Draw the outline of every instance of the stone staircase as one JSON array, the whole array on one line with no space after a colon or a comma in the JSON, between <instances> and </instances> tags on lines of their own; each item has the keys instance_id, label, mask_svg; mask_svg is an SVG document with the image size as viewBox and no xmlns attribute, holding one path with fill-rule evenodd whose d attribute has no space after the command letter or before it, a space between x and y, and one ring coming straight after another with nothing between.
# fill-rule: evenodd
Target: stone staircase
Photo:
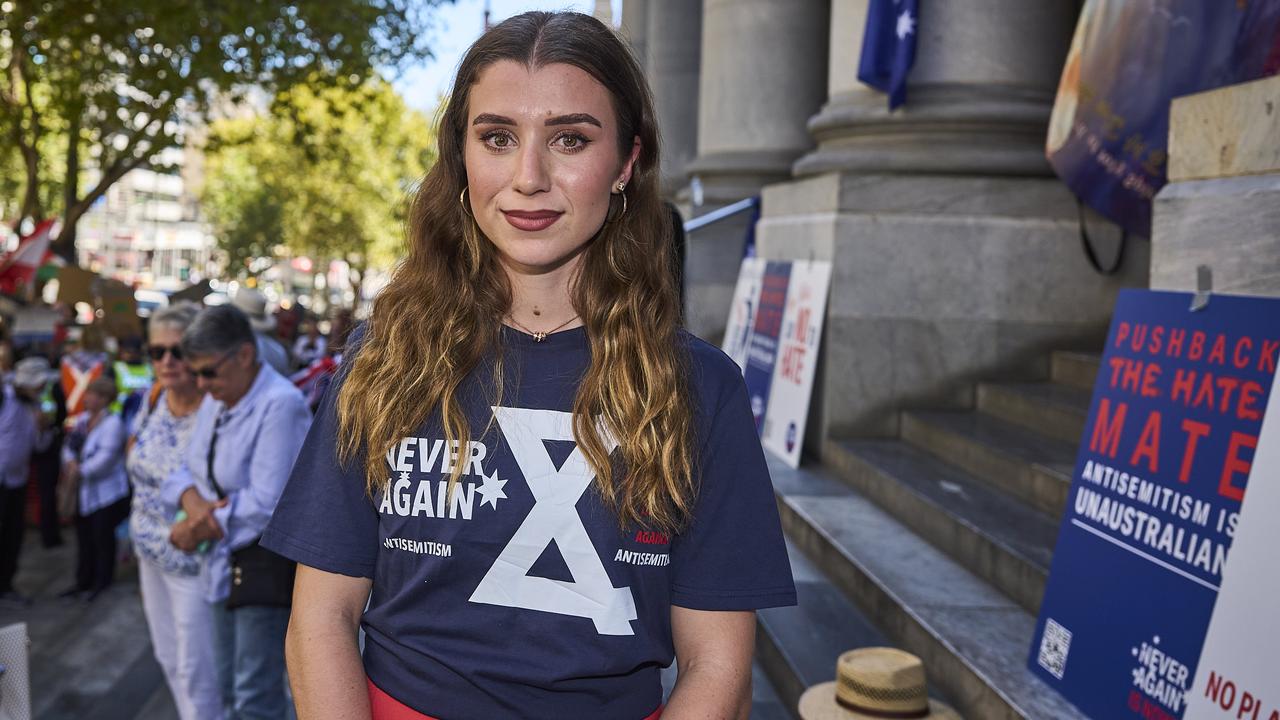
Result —
<instances>
[{"instance_id":1,"label":"stone staircase","mask_svg":"<svg viewBox=\"0 0 1280 720\"><path fill-rule=\"evenodd\" d=\"M793 559L800 606L759 612L757 658L784 705L792 710L805 687L832 679L837 655L848 648L890 643L924 658L932 691L971 720L1022 718L1037 720L1085 717L1026 669L1032 637L1099 360L1090 354L1053 352L1047 382L978 383L973 411L905 411L898 440L829 438L823 449L824 461L793 470L770 458L779 510Z\"/></svg>"}]
</instances>

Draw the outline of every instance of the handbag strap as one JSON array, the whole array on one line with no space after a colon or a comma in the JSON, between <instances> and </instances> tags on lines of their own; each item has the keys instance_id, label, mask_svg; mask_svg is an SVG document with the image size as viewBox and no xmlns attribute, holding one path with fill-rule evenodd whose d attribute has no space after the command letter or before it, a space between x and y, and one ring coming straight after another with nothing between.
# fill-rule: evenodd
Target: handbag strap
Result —
<instances>
[{"instance_id":1,"label":"handbag strap","mask_svg":"<svg viewBox=\"0 0 1280 720\"><path fill-rule=\"evenodd\" d=\"M157 381L148 392L147 398L146 411L142 416L137 429L133 435L134 439L141 437L148 423L154 415L163 389Z\"/></svg>"},{"instance_id":2,"label":"handbag strap","mask_svg":"<svg viewBox=\"0 0 1280 720\"><path fill-rule=\"evenodd\" d=\"M225 410L219 412L214 421L213 433L210 440L207 456L207 476L220 500L226 498L226 493L217 481L214 472L214 463L218 431L224 416Z\"/></svg>"}]
</instances>

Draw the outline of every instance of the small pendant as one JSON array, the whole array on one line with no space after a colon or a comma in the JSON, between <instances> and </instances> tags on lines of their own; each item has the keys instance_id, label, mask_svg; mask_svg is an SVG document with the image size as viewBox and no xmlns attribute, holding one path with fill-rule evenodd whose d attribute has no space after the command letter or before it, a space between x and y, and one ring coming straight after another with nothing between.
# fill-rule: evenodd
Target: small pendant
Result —
<instances>
[{"instance_id":1,"label":"small pendant","mask_svg":"<svg viewBox=\"0 0 1280 720\"><path fill-rule=\"evenodd\" d=\"M535 342L540 342L544 341L548 334L544 332L535 332L533 335Z\"/></svg>"}]
</instances>

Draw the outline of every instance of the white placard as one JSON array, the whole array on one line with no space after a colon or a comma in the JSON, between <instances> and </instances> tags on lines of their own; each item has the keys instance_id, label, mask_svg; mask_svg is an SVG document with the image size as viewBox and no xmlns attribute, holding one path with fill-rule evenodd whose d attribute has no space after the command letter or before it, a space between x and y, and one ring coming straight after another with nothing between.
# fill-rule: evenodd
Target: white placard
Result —
<instances>
[{"instance_id":1,"label":"white placard","mask_svg":"<svg viewBox=\"0 0 1280 720\"><path fill-rule=\"evenodd\" d=\"M0 628L0 665L4 665L4 673L0 681L0 720L27 720L31 718L27 627L25 623L16 623Z\"/></svg>"},{"instance_id":2,"label":"white placard","mask_svg":"<svg viewBox=\"0 0 1280 720\"><path fill-rule=\"evenodd\" d=\"M824 320L831 267L828 261L797 261L792 264L769 401L762 430L762 445L783 459L792 467L798 467L806 426Z\"/></svg>"},{"instance_id":3,"label":"white placard","mask_svg":"<svg viewBox=\"0 0 1280 720\"><path fill-rule=\"evenodd\" d=\"M758 306L765 261L758 258L748 258L743 260L734 293L722 349L741 369L745 367L752 326Z\"/></svg>"},{"instance_id":4,"label":"white placard","mask_svg":"<svg viewBox=\"0 0 1280 720\"><path fill-rule=\"evenodd\" d=\"M1188 697L1184 720L1280 720L1280 576L1275 552L1280 544L1280 426L1280 381L1274 381L1253 461L1237 527L1191 691Z\"/></svg>"},{"instance_id":5,"label":"white placard","mask_svg":"<svg viewBox=\"0 0 1280 720\"><path fill-rule=\"evenodd\" d=\"M744 372L763 446L793 467L798 467L814 380L832 265L825 261L768 261L757 257L743 260L733 298L722 348Z\"/></svg>"}]
</instances>

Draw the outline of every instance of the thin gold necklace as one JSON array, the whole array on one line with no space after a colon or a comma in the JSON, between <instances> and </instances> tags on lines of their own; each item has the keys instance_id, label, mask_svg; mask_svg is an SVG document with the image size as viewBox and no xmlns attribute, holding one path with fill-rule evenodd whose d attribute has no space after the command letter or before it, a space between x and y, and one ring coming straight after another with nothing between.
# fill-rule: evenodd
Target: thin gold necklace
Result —
<instances>
[{"instance_id":1,"label":"thin gold necklace","mask_svg":"<svg viewBox=\"0 0 1280 720\"><path fill-rule=\"evenodd\" d=\"M516 320L510 313L507 317L516 327L528 334L532 335L535 342L543 342L547 336L556 332L580 316L576 314L551 330L545 331L535 331L528 328Z\"/></svg>"}]
</instances>

